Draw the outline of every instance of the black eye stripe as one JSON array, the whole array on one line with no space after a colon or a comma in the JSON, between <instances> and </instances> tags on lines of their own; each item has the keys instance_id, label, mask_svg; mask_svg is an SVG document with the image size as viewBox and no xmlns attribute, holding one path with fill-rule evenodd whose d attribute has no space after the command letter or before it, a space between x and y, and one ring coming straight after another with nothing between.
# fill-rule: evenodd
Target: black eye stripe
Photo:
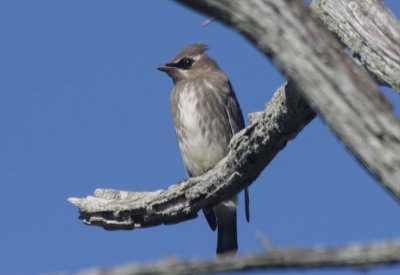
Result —
<instances>
[{"instance_id":1,"label":"black eye stripe","mask_svg":"<svg viewBox=\"0 0 400 275\"><path fill-rule=\"evenodd\" d=\"M194 62L194 59L185 57L186 58L183 58L177 63L168 64L168 66L176 67L179 68L187 70L187 69L191 68Z\"/></svg>"}]
</instances>

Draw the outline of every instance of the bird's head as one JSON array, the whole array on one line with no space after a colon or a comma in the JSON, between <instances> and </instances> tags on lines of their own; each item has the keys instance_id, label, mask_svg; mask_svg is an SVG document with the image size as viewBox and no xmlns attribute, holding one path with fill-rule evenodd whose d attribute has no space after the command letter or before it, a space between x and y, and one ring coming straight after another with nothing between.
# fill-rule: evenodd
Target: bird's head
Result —
<instances>
[{"instance_id":1,"label":"bird's head","mask_svg":"<svg viewBox=\"0 0 400 275\"><path fill-rule=\"evenodd\" d=\"M158 66L157 69L165 72L173 79L174 83L182 80L195 79L215 70L219 70L219 68L215 61L208 56L204 52L208 50L208 46L203 43L196 43L187 46L180 51L171 61L163 65Z\"/></svg>"}]
</instances>

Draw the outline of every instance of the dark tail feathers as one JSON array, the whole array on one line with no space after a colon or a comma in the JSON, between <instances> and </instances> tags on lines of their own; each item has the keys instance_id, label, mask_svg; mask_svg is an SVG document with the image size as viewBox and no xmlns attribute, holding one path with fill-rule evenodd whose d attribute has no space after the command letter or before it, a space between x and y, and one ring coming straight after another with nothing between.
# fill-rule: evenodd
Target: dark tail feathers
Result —
<instances>
[{"instance_id":1,"label":"dark tail feathers","mask_svg":"<svg viewBox=\"0 0 400 275\"><path fill-rule=\"evenodd\" d=\"M217 255L218 258L225 258L235 256L238 248L237 237L237 226L236 211L235 211L229 223L218 223L218 230Z\"/></svg>"}]
</instances>

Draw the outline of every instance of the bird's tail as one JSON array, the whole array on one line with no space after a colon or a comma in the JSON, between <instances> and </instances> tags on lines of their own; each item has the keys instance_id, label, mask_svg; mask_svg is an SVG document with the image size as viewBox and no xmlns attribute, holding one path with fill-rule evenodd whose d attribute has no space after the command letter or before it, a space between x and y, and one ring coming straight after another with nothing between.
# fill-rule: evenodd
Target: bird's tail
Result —
<instances>
[{"instance_id":1,"label":"bird's tail","mask_svg":"<svg viewBox=\"0 0 400 275\"><path fill-rule=\"evenodd\" d=\"M217 253L217 257L219 258L223 258L232 257L236 255L238 247L237 240L237 231L236 210L234 213L234 218L233 218L231 223L227 224L218 224L218 232Z\"/></svg>"},{"instance_id":2,"label":"bird's tail","mask_svg":"<svg viewBox=\"0 0 400 275\"><path fill-rule=\"evenodd\" d=\"M238 247L237 238L237 228L236 205L236 199L225 201L214 207L215 213L217 217L218 229L217 256L219 258L223 258L232 257L236 255Z\"/></svg>"}]
</instances>

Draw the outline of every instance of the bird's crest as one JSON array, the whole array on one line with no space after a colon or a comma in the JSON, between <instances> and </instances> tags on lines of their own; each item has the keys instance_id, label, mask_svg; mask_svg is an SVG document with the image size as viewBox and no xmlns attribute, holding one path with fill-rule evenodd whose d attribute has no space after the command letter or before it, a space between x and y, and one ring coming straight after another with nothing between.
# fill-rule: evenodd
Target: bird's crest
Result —
<instances>
[{"instance_id":1,"label":"bird's crest","mask_svg":"<svg viewBox=\"0 0 400 275\"><path fill-rule=\"evenodd\" d=\"M201 55L202 54L210 48L205 44L201 42L198 43L195 43L187 46L182 49L177 55L174 59L178 59L182 57L193 56Z\"/></svg>"}]
</instances>

